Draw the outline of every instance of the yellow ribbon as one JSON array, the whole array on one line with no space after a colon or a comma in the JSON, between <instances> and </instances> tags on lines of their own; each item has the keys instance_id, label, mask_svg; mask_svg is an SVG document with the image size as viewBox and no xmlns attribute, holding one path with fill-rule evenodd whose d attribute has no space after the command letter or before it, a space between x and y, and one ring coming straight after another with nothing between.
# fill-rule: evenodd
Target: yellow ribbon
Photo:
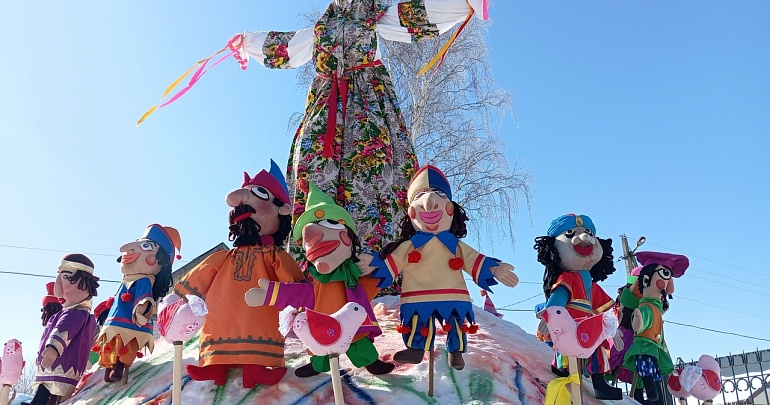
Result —
<instances>
[{"instance_id":1,"label":"yellow ribbon","mask_svg":"<svg viewBox=\"0 0 770 405\"><path fill-rule=\"evenodd\" d=\"M578 373L574 373L567 377L556 378L549 383L547 387L544 405L570 405L571 403L570 394L566 384L580 384L580 377Z\"/></svg>"},{"instance_id":2,"label":"yellow ribbon","mask_svg":"<svg viewBox=\"0 0 770 405\"><path fill-rule=\"evenodd\" d=\"M474 9L469 5L470 10L468 14L465 19L460 26L442 47L436 55L418 72L418 76L423 74L438 62L443 59L449 48L455 41L459 34L474 14Z\"/></svg>"}]
</instances>

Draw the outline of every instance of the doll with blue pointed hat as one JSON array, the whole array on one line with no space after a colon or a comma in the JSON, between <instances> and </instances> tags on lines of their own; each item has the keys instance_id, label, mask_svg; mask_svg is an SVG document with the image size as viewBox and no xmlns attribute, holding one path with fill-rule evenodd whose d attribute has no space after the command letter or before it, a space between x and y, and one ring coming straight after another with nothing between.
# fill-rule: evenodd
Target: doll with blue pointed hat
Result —
<instances>
[{"instance_id":1,"label":"doll with blue pointed hat","mask_svg":"<svg viewBox=\"0 0 770 405\"><path fill-rule=\"evenodd\" d=\"M615 271L613 261L611 239L601 239L596 236L596 228L591 218L585 215L567 214L558 217L551 222L546 235L535 238L535 247L538 261L545 266L545 270L543 287L546 299L545 309L538 315L544 317L539 327L540 334L546 337L550 335L546 322L546 315L553 312L552 308L557 311L566 311L573 321L609 311L613 309L614 301L598 284ZM622 391L607 384L604 376L610 372L608 362L609 344L605 339L585 361L585 373L591 375L596 398L618 400L622 398ZM552 368L553 372L563 378L582 371L578 370L568 370L565 357L558 352L558 347L554 344L557 351ZM597 328L586 332L586 337L590 339L596 336L605 336L606 323L599 322ZM612 339L620 344L620 338Z\"/></svg>"},{"instance_id":2,"label":"doll with blue pointed hat","mask_svg":"<svg viewBox=\"0 0 770 405\"><path fill-rule=\"evenodd\" d=\"M357 264L357 256L361 248L352 217L344 208L339 206L313 183L309 183L308 201L304 213L298 217L293 230L293 239L303 248L310 265L307 267L313 283L284 283L265 280L245 295L245 300L249 306L270 306L278 308L304 308L328 315L334 314L350 302L360 305L367 315L363 323L358 329L346 353L354 366L363 367L374 375L390 373L395 365L382 361L373 343L374 338L382 333L372 308L371 301L379 291L377 279L363 275ZM295 375L302 378L313 376L330 370L329 356L311 354L310 362L295 370Z\"/></svg>"},{"instance_id":3,"label":"doll with blue pointed hat","mask_svg":"<svg viewBox=\"0 0 770 405\"><path fill-rule=\"evenodd\" d=\"M417 364L423 361L425 351L432 351L436 332L436 320L447 334L447 351L449 355L449 365L458 371L464 368L463 354L467 349L467 334L476 332L478 326L475 322L471 299L464 278L466 273L482 289L491 291L490 287L500 281L506 286L513 287L518 283L518 278L513 272L513 266L482 254L459 240L467 235L466 224L468 218L461 206L452 200L452 191L448 180L442 171L435 166L427 165L419 169L413 177L407 190L408 212L401 224L400 238L371 259L370 268L374 269L372 276L380 280L379 286L383 288L391 284L399 274L403 274L401 298L401 324L397 329L402 335L406 348L393 356L394 360L401 363Z\"/></svg>"},{"instance_id":4,"label":"doll with blue pointed hat","mask_svg":"<svg viewBox=\"0 0 770 405\"><path fill-rule=\"evenodd\" d=\"M122 281L99 335L94 349L100 351L99 364L105 368L104 382L114 382L122 379L126 368L131 366L137 357L142 357L145 348L152 352L154 347L153 326L152 318L157 312L157 303L168 291L171 285L173 260L180 257L176 252L182 247L179 232L174 228L151 223L145 230L143 234L138 240L124 244L120 249L122 255L118 260L121 264Z\"/></svg>"},{"instance_id":5,"label":"doll with blue pointed hat","mask_svg":"<svg viewBox=\"0 0 770 405\"><path fill-rule=\"evenodd\" d=\"M283 248L286 238L290 235L292 207L284 177L277 165L271 160L270 170L262 170L252 177L244 172L242 186L226 195L226 203L231 209L229 213L229 238L234 244L233 249L214 252L187 273L175 286L175 293L184 300L188 294L205 300L208 314L200 330L199 364L186 364L186 370L192 379L198 381L211 381L218 386L226 385L229 369L242 369L242 387L251 389L259 385L275 385L283 378L287 370L284 357L284 337L278 332L278 310L270 307L252 308L243 303L243 295L250 289L258 286L258 281L263 278L273 281L296 282L305 279L296 262Z\"/></svg>"}]
</instances>

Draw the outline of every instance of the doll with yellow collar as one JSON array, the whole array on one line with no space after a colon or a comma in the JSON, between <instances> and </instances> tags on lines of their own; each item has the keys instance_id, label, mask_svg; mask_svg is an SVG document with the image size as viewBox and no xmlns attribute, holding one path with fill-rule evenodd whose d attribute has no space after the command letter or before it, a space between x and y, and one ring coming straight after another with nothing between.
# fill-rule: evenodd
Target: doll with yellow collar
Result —
<instances>
[{"instance_id":1,"label":"doll with yellow collar","mask_svg":"<svg viewBox=\"0 0 770 405\"><path fill-rule=\"evenodd\" d=\"M345 209L335 204L331 198L313 184L309 183L308 203L305 212L298 218L293 231L293 239L304 248L306 258L313 264L308 267L313 283L282 283L260 279L259 288L253 288L246 293L245 300L248 305L257 307L268 306L283 308L290 306L297 308L302 307L326 314L333 314L350 302L358 303L367 312L367 317L357 331L346 354L354 366L366 368L369 372L376 375L390 373L394 368L393 364L379 360L377 351L373 344L373 339L382 333L372 308L371 301L379 291L377 279L363 275L357 264L357 254L361 247L353 219ZM330 370L329 356L312 355L309 363L294 371L298 377L310 377Z\"/></svg>"},{"instance_id":2,"label":"doll with yellow collar","mask_svg":"<svg viewBox=\"0 0 770 405\"><path fill-rule=\"evenodd\" d=\"M304 277L296 262L282 247L291 231L291 217L292 207L283 173L271 159L270 171L262 170L252 177L245 173L241 187L226 195L226 203L231 209L229 215L229 236L234 248L213 253L187 273L175 286L175 293L183 298L190 294L204 299L209 312L200 330L199 365L188 364L185 369L193 380L200 381L213 381L216 386L226 385L229 369L242 369L242 383L244 388L253 388L257 385L276 385L286 374L284 354L284 338L278 331L278 310L274 308L251 308L245 304L242 297L250 289L257 286L260 279L275 281L302 281Z\"/></svg>"},{"instance_id":3,"label":"doll with yellow collar","mask_svg":"<svg viewBox=\"0 0 770 405\"><path fill-rule=\"evenodd\" d=\"M176 254L181 245L179 233L175 228L152 224L146 228L144 233L138 240L124 244L120 249L122 255L119 259L123 276L120 287L111 306L94 348L100 352L99 365L105 368L104 382L120 381L123 376L125 367L130 367L136 358L142 356L140 350L147 348L151 353L154 348L153 327L152 316L156 314L157 309L156 302L168 292L172 282L171 270L174 259L181 257Z\"/></svg>"},{"instance_id":4,"label":"doll with yellow collar","mask_svg":"<svg viewBox=\"0 0 770 405\"><path fill-rule=\"evenodd\" d=\"M666 346L664 337L662 316L669 308L668 300L674 292L674 277L679 277L684 273L689 264L687 257L682 255L653 252L638 252L637 258L643 266L638 273L636 284L641 297L633 311L630 323L634 333L633 343L625 354L623 367L629 370L634 370L642 380L648 403L653 403L661 397L662 393L660 383L665 375L671 374L674 368L673 362ZM634 398L641 401L642 397L635 392ZM627 314L621 322L627 321Z\"/></svg>"},{"instance_id":5,"label":"doll with yellow collar","mask_svg":"<svg viewBox=\"0 0 770 405\"><path fill-rule=\"evenodd\" d=\"M96 322L91 312L92 297L97 295L98 282L99 278L93 275L94 265L89 258L81 254L68 254L62 258L59 264L57 277L44 301L44 305L56 304L60 310L50 315L46 321L36 362L37 366L34 383L35 395L30 405L44 405L48 403L58 403L70 397L75 390L77 384L87 367L89 355L96 330Z\"/></svg>"},{"instance_id":6,"label":"doll with yellow collar","mask_svg":"<svg viewBox=\"0 0 770 405\"><path fill-rule=\"evenodd\" d=\"M596 229L590 217L584 215L566 214L551 221L547 235L535 238L535 247L538 261L545 266L543 289L546 297L545 311L552 307L565 307L571 319L578 320L588 316L605 312L613 309L614 301L598 284L615 271L613 261L611 239L601 239L596 236ZM591 375L592 383L597 399L610 400L619 400L623 397L621 389L609 386L603 376L609 373L609 344L605 341L599 345L585 363L585 373ZM567 369L565 362L566 358L557 353L551 370L562 378L579 371ZM550 335L544 321L540 323L539 332L545 336ZM592 330L592 334L601 334L603 330Z\"/></svg>"},{"instance_id":7,"label":"doll with yellow collar","mask_svg":"<svg viewBox=\"0 0 770 405\"><path fill-rule=\"evenodd\" d=\"M453 201L449 182L441 170L427 164L415 173L407 190L408 214L401 222L401 236L371 260L370 266L376 268L370 276L380 280L379 288L388 287L399 274L403 273L400 314L401 324L397 329L402 334L406 349L396 353L393 358L397 362L415 364L422 362L425 351L432 351L435 337L435 320L443 324L442 329L447 332L447 350L449 354L449 365L460 371L465 365L462 354L467 350L467 333L474 333L477 329L470 296L464 278L464 273L468 274L477 285L487 291L500 280L505 286L514 287L518 282L518 278L513 272L513 266L479 253L459 240L467 234L465 221L469 220L461 206Z\"/></svg>"}]
</instances>

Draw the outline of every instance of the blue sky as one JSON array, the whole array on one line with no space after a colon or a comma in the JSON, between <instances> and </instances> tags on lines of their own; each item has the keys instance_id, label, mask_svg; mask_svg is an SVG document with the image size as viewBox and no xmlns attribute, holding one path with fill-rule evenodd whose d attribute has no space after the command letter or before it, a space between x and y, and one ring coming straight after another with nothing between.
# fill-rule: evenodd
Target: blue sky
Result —
<instances>
[{"instance_id":1,"label":"blue sky","mask_svg":"<svg viewBox=\"0 0 770 405\"><path fill-rule=\"evenodd\" d=\"M504 240L492 248L468 239L469 243L514 265L523 283L514 289L497 288L493 298L499 307L525 300L541 291L542 266L536 261L532 240L545 232L551 219L569 211L592 216L599 236L612 238L619 257L619 234L648 237L644 249L685 253L691 258L691 268L679 281L667 320L762 338L762 341L667 324L666 335L672 357L695 358L704 353L721 355L770 346L769 316L761 303L770 298L770 278L760 246L770 225L766 211L770 197L769 130L766 122L770 90L770 4L762 1L593 2L492 0L488 45L497 84L515 90L514 114L500 126L508 156L533 172L535 180L531 212L523 206L515 221L515 250ZM268 166L270 158L284 164L294 129L287 126L290 115L304 107L305 89L298 86L295 72L267 70L253 62L245 73L230 59L211 71L181 100L155 114L138 129L134 123L174 79L198 60L221 48L232 34L245 30L291 30L303 27L299 13L328 3L320 0L286 2L80 2L78 7L54 1L0 3L0 92L4 104L0 112L0 271L54 275L63 251L89 252L102 279L119 280L118 247L140 236L145 226L153 222L176 227L181 231L183 260L191 259L227 238L225 194L240 186L243 170L253 173ZM19 337L29 359L34 355L40 334L39 309L46 279L0 273L0 341ZM533 333L537 324L531 312L506 312L506 318ZM625 279L623 263L617 263L618 272L602 285L612 295ZM96 303L115 293L116 284L104 282ZM510 308L529 309L541 299L534 298Z\"/></svg>"}]
</instances>

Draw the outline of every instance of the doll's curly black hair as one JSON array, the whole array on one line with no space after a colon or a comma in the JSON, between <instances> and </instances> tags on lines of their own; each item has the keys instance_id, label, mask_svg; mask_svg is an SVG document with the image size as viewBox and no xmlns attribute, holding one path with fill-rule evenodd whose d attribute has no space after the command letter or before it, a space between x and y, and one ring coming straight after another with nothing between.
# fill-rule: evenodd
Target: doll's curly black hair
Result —
<instances>
[{"instance_id":1,"label":"doll's curly black hair","mask_svg":"<svg viewBox=\"0 0 770 405\"><path fill-rule=\"evenodd\" d=\"M244 204L236 207L231 210L229 214L229 234L228 239L233 242L233 246L249 246L262 245L262 241L259 234L261 227L253 218L247 218L234 223L234 219L244 213L255 213L256 211L253 207ZM279 226L277 231L272 235L275 246L283 246L287 237L291 232L291 215L278 215ZM275 206L281 207L286 204L276 198L272 201Z\"/></svg>"},{"instance_id":2,"label":"doll's curly black hair","mask_svg":"<svg viewBox=\"0 0 770 405\"><path fill-rule=\"evenodd\" d=\"M560 274L566 271L560 267L561 260L558 252L554 244L556 238L549 236L541 236L535 238L535 243L534 248L537 252L537 260L546 267L543 278L543 289L546 299L550 298L552 288ZM599 282L604 280L615 271L613 257L612 240L597 238L603 250L603 255L597 264L593 266L590 270L591 277L594 282Z\"/></svg>"}]
</instances>

